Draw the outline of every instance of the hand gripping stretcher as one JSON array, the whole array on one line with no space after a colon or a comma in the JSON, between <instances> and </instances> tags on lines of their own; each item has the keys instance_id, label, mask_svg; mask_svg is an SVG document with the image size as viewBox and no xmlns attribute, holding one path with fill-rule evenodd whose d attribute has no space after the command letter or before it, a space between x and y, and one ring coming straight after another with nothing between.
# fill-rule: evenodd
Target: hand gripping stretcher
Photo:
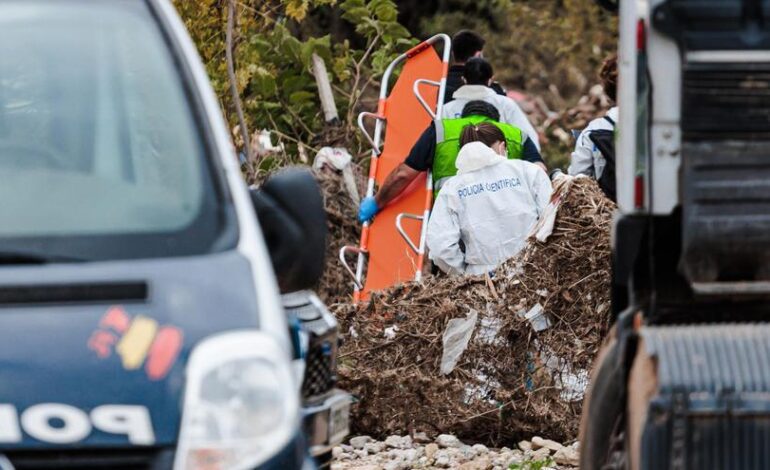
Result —
<instances>
[{"instance_id":1,"label":"hand gripping stretcher","mask_svg":"<svg viewBox=\"0 0 770 470\"><path fill-rule=\"evenodd\" d=\"M375 183L380 186L393 169L402 163L421 134L441 114L448 70L451 42L447 35L439 34L421 43L398 57L389 65L384 74L376 113L364 112L358 116L358 125L373 147L366 196L374 196ZM372 222L364 224L359 246L344 246L340 252L340 260L354 280L354 301L366 299L371 291L383 289L403 281L420 280L424 261L427 220L431 209L433 192L430 172L420 176L396 199L383 208ZM389 82L394 70L403 63L402 70L389 95ZM365 127L365 119L373 119L375 124L373 137ZM357 255L355 272L350 266L347 256L352 253ZM441 59L433 46L443 41L443 49ZM384 145L380 146L384 134Z\"/></svg>"}]
</instances>

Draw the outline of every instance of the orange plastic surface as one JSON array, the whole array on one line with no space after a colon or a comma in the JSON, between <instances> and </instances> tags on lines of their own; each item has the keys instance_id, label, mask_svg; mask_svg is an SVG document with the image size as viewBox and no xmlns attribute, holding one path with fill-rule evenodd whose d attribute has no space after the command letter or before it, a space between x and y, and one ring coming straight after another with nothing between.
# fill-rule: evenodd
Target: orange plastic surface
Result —
<instances>
[{"instance_id":1,"label":"orange plastic surface","mask_svg":"<svg viewBox=\"0 0 770 470\"><path fill-rule=\"evenodd\" d=\"M417 271L422 269L422 260L409 246L398 232L395 223L398 213L408 213L422 216L431 203L431 193L426 187L426 174L422 174L400 197L389 204L378 214L362 238L362 244L366 246L369 253L364 288L360 295L360 299L366 299L371 291L380 290L401 282L413 280ZM418 79L439 81L445 73L443 63L433 47L428 47L407 60L401 70L399 77L385 103L383 113L386 118L385 138L381 154L377 160L375 178L378 188L391 171L405 160L410 150L421 134L431 124L431 118L418 101L413 91L414 82ZM402 225L415 245L419 247L421 221L404 219ZM438 87L421 84L420 93L427 103L433 106L434 112L438 96Z\"/></svg>"}]
</instances>

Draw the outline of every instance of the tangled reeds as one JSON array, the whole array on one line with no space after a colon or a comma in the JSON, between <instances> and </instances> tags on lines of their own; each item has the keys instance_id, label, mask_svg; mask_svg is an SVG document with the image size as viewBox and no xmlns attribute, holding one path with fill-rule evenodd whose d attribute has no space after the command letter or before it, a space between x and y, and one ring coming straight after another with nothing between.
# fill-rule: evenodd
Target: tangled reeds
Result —
<instances>
[{"instance_id":1,"label":"tangled reeds","mask_svg":"<svg viewBox=\"0 0 770 470\"><path fill-rule=\"evenodd\" d=\"M324 167L313 171L323 194L328 228L326 255L326 268L316 291L319 296L328 306L342 302L349 302L352 298L352 286L350 277L339 262L338 255L341 248L346 245L357 245L361 234L361 226L357 219L358 206L351 195L343 180L341 173L332 169ZM363 176L359 168L354 165L353 169L360 193L363 189Z\"/></svg>"},{"instance_id":2,"label":"tangled reeds","mask_svg":"<svg viewBox=\"0 0 770 470\"><path fill-rule=\"evenodd\" d=\"M488 277L429 277L421 283L407 283L372 295L369 301L356 305L340 304L333 308L341 323L344 339L340 359L340 384L360 398L353 410L353 432L375 436L423 431L431 435L449 433L478 442L500 445L527 435L542 434L564 441L575 437L587 372L609 324L609 229L614 204L605 198L596 184L587 178L573 179L559 210L552 235L543 243L535 241ZM444 344L448 326L455 331L455 344L468 343L450 374L441 374L442 362L448 370Z\"/></svg>"}]
</instances>

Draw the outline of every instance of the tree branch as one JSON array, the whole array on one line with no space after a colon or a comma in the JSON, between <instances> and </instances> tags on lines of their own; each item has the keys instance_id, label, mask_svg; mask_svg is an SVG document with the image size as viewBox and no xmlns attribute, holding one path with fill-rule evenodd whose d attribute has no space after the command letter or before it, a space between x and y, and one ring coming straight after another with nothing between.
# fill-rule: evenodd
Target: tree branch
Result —
<instances>
[{"instance_id":1,"label":"tree branch","mask_svg":"<svg viewBox=\"0 0 770 470\"><path fill-rule=\"evenodd\" d=\"M228 11L226 35L226 54L227 70L230 83L230 88L233 102L239 121L246 154L247 160L251 160L252 156L250 148L250 137L243 110L240 96L237 85L233 55L233 34L235 18L235 0L228 0Z\"/></svg>"}]
</instances>

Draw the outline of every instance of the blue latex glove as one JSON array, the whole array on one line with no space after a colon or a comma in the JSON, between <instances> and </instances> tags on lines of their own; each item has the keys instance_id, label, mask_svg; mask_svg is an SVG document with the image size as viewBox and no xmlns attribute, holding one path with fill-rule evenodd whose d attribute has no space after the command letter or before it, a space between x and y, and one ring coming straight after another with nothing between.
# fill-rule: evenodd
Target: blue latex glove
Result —
<instances>
[{"instance_id":1,"label":"blue latex glove","mask_svg":"<svg viewBox=\"0 0 770 470\"><path fill-rule=\"evenodd\" d=\"M378 206L374 197L367 197L361 201L359 209L358 220L362 223L371 221L380 209Z\"/></svg>"}]
</instances>

